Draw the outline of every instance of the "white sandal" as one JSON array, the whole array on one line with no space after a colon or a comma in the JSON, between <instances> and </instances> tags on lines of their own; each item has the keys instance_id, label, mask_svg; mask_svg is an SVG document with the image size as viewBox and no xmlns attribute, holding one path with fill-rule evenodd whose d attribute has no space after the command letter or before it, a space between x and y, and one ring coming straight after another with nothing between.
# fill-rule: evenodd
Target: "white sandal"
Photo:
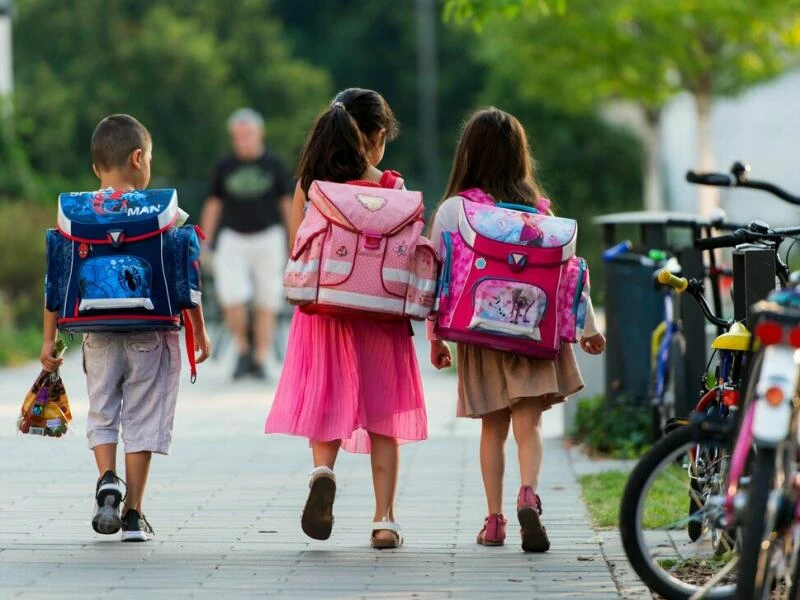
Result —
<instances>
[{"instance_id":1,"label":"white sandal","mask_svg":"<svg viewBox=\"0 0 800 600\"><path fill-rule=\"evenodd\" d=\"M322 466L316 468L311 472L309 480L309 494L301 518L301 526L304 532L313 539L324 540L330 537L334 521L332 510L336 491L336 479L332 470L327 467Z\"/></svg>"},{"instance_id":2,"label":"white sandal","mask_svg":"<svg viewBox=\"0 0 800 600\"><path fill-rule=\"evenodd\" d=\"M378 549L392 549L400 547L404 542L400 526L395 522L390 520L385 516L381 521L373 522L372 524L371 547ZM390 531L395 535L390 539L378 539L375 535L377 531Z\"/></svg>"}]
</instances>

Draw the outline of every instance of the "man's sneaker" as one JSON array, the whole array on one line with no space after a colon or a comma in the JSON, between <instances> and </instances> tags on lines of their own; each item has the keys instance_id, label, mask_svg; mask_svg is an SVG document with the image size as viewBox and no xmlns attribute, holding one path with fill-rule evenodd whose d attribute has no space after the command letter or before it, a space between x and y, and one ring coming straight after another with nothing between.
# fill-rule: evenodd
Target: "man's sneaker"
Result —
<instances>
[{"instance_id":1,"label":"man's sneaker","mask_svg":"<svg viewBox=\"0 0 800 600\"><path fill-rule=\"evenodd\" d=\"M95 503L92 524L94 531L101 534L113 534L120 530L121 524L119 512L119 507L123 499L121 484L122 482L113 471L108 470L98 480L96 488Z\"/></svg>"},{"instance_id":2,"label":"man's sneaker","mask_svg":"<svg viewBox=\"0 0 800 600\"><path fill-rule=\"evenodd\" d=\"M247 376L251 373L253 364L252 357L248 354L242 354L238 357L236 366L233 375L233 379L237 380Z\"/></svg>"},{"instance_id":3,"label":"man's sneaker","mask_svg":"<svg viewBox=\"0 0 800 600\"><path fill-rule=\"evenodd\" d=\"M265 365L259 362L253 361L251 371L253 377L259 380L266 380L268 377Z\"/></svg>"},{"instance_id":4,"label":"man's sneaker","mask_svg":"<svg viewBox=\"0 0 800 600\"><path fill-rule=\"evenodd\" d=\"M122 518L122 536L121 540L124 542L142 542L151 540L154 536L154 531L143 514L140 515L135 509L129 509Z\"/></svg>"}]
</instances>

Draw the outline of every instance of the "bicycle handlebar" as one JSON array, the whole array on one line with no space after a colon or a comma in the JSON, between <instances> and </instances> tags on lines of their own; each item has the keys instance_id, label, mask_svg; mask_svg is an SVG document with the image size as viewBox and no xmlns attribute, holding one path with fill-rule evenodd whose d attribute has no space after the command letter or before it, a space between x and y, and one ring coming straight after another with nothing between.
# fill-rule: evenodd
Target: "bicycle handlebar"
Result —
<instances>
[{"instance_id":1,"label":"bicycle handlebar","mask_svg":"<svg viewBox=\"0 0 800 600\"><path fill-rule=\"evenodd\" d=\"M696 239L694 243L695 250L709 250L723 248L733 247L747 241L746 237L742 236L740 232L748 232L748 230L741 229L731 234L707 238Z\"/></svg>"},{"instance_id":2,"label":"bicycle handlebar","mask_svg":"<svg viewBox=\"0 0 800 600\"><path fill-rule=\"evenodd\" d=\"M686 179L689 183L720 187L739 187L764 191L772 194L792 204L800 205L800 196L792 194L774 184L765 181L749 180L750 166L741 162L736 162L731 168L730 174L724 173L700 173L690 170L686 174Z\"/></svg>"},{"instance_id":3,"label":"bicycle handlebar","mask_svg":"<svg viewBox=\"0 0 800 600\"><path fill-rule=\"evenodd\" d=\"M734 247L747 242L774 242L781 243L785 238L794 237L800 235L800 227L792 227L773 229L769 228L766 224L758 222L752 222L748 228L742 228L738 229L731 234L707 238L702 238L694 240L694 248L700 250L710 250L714 249Z\"/></svg>"},{"instance_id":4,"label":"bicycle handlebar","mask_svg":"<svg viewBox=\"0 0 800 600\"><path fill-rule=\"evenodd\" d=\"M689 170L686 174L686 178L687 182L695 184L722 187L731 187L736 185L736 180L730 175L723 173L699 173Z\"/></svg>"},{"instance_id":5,"label":"bicycle handlebar","mask_svg":"<svg viewBox=\"0 0 800 600\"><path fill-rule=\"evenodd\" d=\"M685 292L689 285L689 281L685 278L676 276L666 269L662 269L657 275L657 279L660 284L670 287L679 293Z\"/></svg>"}]
</instances>

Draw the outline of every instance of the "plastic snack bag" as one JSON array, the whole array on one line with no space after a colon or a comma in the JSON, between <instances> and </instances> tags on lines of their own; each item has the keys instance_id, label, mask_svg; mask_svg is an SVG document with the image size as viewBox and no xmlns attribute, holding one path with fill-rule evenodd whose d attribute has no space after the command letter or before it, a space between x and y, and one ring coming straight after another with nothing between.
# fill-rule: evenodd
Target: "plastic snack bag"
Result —
<instances>
[{"instance_id":1,"label":"plastic snack bag","mask_svg":"<svg viewBox=\"0 0 800 600\"><path fill-rule=\"evenodd\" d=\"M58 372L50 373L43 370L37 378L24 399L17 423L17 429L24 434L32 434L53 437L60 437L67 432L72 418L69 403L64 385ZM55 352L58 357L67 349L62 340L57 340Z\"/></svg>"}]
</instances>

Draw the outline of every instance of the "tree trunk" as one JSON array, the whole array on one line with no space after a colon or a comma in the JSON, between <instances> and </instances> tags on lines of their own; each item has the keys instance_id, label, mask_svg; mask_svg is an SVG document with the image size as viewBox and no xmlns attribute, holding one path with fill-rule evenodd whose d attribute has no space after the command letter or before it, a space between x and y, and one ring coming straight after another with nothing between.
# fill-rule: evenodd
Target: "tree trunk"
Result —
<instances>
[{"instance_id":1,"label":"tree trunk","mask_svg":"<svg viewBox=\"0 0 800 600\"><path fill-rule=\"evenodd\" d=\"M695 168L701 172L709 172L715 170L715 162L713 146L713 134L711 124L712 90L712 84L710 75L701 79L695 91L695 102L697 118L697 131L698 157L699 163ZM699 186L698 193L698 211L703 216L708 216L712 210L720 206L720 197L718 188L707 186Z\"/></svg>"},{"instance_id":2,"label":"tree trunk","mask_svg":"<svg viewBox=\"0 0 800 600\"><path fill-rule=\"evenodd\" d=\"M644 210L649 211L664 211L664 203L661 173L661 119L662 113L661 108L644 108L644 150L645 154L643 164L643 188Z\"/></svg>"}]
</instances>

